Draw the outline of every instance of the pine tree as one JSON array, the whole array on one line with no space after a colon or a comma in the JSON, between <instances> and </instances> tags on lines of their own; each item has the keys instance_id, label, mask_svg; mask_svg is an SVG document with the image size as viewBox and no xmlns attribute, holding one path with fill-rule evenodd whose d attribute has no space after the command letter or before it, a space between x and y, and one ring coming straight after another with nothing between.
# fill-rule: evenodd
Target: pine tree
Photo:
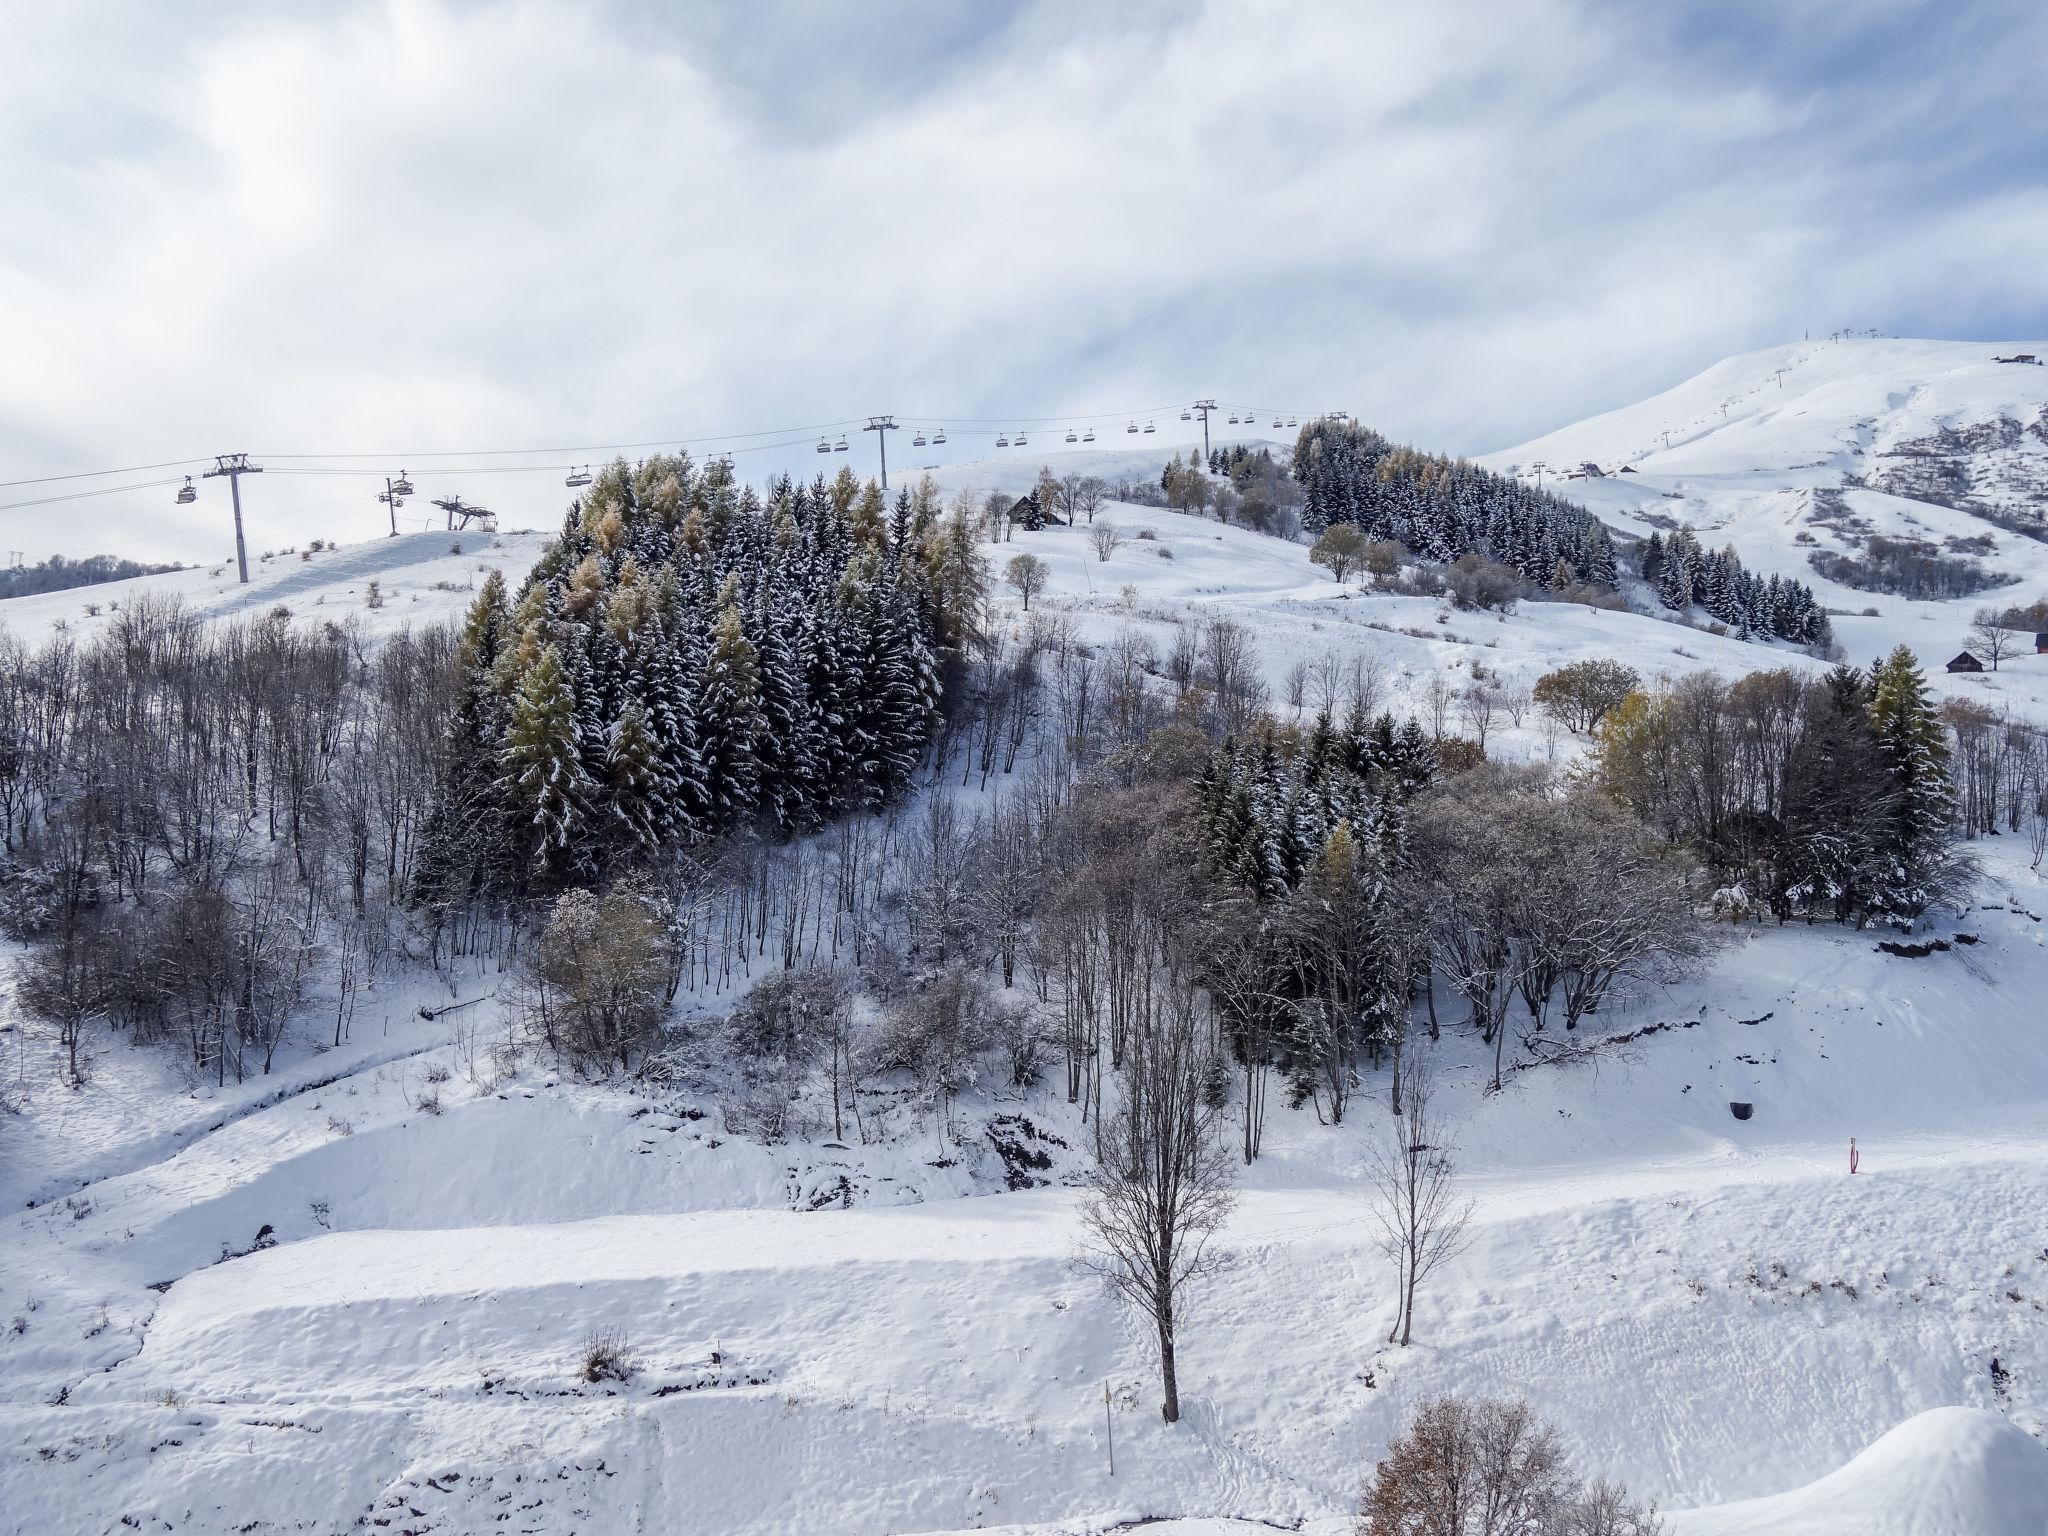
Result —
<instances>
[{"instance_id":1,"label":"pine tree","mask_svg":"<svg viewBox=\"0 0 2048 1536\"><path fill-rule=\"evenodd\" d=\"M695 712L701 734L700 749L711 827L718 831L730 830L754 810L758 788L756 746L762 728L757 650L747 636L736 599L736 583L728 577L714 625Z\"/></svg>"},{"instance_id":2,"label":"pine tree","mask_svg":"<svg viewBox=\"0 0 2048 1536\"><path fill-rule=\"evenodd\" d=\"M525 850L536 868L545 876L563 878L585 863L590 851L584 844L593 789L584 767L574 694L559 649L548 644L522 679L514 697L501 760L501 785L521 829Z\"/></svg>"},{"instance_id":3,"label":"pine tree","mask_svg":"<svg viewBox=\"0 0 2048 1536\"><path fill-rule=\"evenodd\" d=\"M1910 649L1901 645L1872 671L1870 706L1871 724L1896 800L1879 836L1880 882L1871 902L1874 913L1907 928L1932 904L1950 891L1955 864L1953 844L1954 787L1950 776L1947 734Z\"/></svg>"},{"instance_id":4,"label":"pine tree","mask_svg":"<svg viewBox=\"0 0 2048 1536\"><path fill-rule=\"evenodd\" d=\"M663 846L669 835L675 788L639 703L629 702L610 731L607 755L607 783L612 813L629 848L637 852L651 852Z\"/></svg>"}]
</instances>

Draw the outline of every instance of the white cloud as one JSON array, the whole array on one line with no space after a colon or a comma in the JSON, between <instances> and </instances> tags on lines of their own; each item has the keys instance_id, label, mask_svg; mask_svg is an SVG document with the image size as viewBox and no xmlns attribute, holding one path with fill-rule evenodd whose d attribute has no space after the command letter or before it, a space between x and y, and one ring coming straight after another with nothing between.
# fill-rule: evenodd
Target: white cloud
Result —
<instances>
[{"instance_id":1,"label":"white cloud","mask_svg":"<svg viewBox=\"0 0 2048 1536\"><path fill-rule=\"evenodd\" d=\"M1342 403L1396 434L1457 449L1489 447L1650 390L1725 353L1817 328L1952 316L1955 331L2040 322L2048 212L2022 158L1955 169L1995 110L2012 138L2039 148L2039 109L2008 115L2025 82L1923 42L1914 90L1893 94L1870 75L1726 68L1619 8L1565 0L1372 7L1326 0L1116 10L1029 4L963 38L912 10L878 13L875 39L793 9L752 7L750 27L671 28L660 16L551 0L488 7L396 0L315 13L257 10L191 24L58 7L10 16L0 48L33 64L30 87L0 99L0 177L21 207L0 235L0 480L238 448L273 453L622 442L816 422L879 410L1040 416L1141 406L1204 392L1307 409ZM38 553L148 540L190 551L219 519L174 521L167 491L84 503L86 518L12 512L5 542ZM371 533L381 510L358 481L277 475L252 488L252 520L284 537ZM564 500L548 476L503 476L459 488L538 523ZM2038 41L2041 25L2012 12L2008 30Z\"/></svg>"}]
</instances>

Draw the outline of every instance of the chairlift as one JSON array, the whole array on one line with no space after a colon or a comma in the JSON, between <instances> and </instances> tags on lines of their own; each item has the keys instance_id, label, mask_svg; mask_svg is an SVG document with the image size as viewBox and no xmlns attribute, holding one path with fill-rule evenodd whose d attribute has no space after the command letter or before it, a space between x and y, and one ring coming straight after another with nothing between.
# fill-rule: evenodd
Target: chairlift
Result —
<instances>
[{"instance_id":1,"label":"chairlift","mask_svg":"<svg viewBox=\"0 0 2048 1536\"><path fill-rule=\"evenodd\" d=\"M1289 415L1286 422L1286 426L1291 428L1298 426L1298 421L1295 416Z\"/></svg>"},{"instance_id":2,"label":"chairlift","mask_svg":"<svg viewBox=\"0 0 2048 1536\"><path fill-rule=\"evenodd\" d=\"M995 446L999 448L1006 448L1010 445L1007 434L999 433Z\"/></svg>"},{"instance_id":3,"label":"chairlift","mask_svg":"<svg viewBox=\"0 0 2048 1536\"><path fill-rule=\"evenodd\" d=\"M190 504L196 501L196 490L192 483L191 477L187 475L183 486L177 491L175 500L179 504Z\"/></svg>"},{"instance_id":4,"label":"chairlift","mask_svg":"<svg viewBox=\"0 0 2048 1536\"><path fill-rule=\"evenodd\" d=\"M821 437L816 447L816 452L823 454L828 454L833 451L830 443L828 439Z\"/></svg>"},{"instance_id":5,"label":"chairlift","mask_svg":"<svg viewBox=\"0 0 2048 1536\"><path fill-rule=\"evenodd\" d=\"M1148 420L1143 429L1144 433L1149 434L1155 432L1155 424Z\"/></svg>"},{"instance_id":6,"label":"chairlift","mask_svg":"<svg viewBox=\"0 0 2048 1536\"><path fill-rule=\"evenodd\" d=\"M1139 432L1139 428L1136 422L1132 420L1127 427L1127 433L1131 434L1135 434Z\"/></svg>"},{"instance_id":7,"label":"chairlift","mask_svg":"<svg viewBox=\"0 0 2048 1536\"><path fill-rule=\"evenodd\" d=\"M1184 407L1180 414L1180 419L1186 421L1192 419L1192 411L1188 408Z\"/></svg>"},{"instance_id":8,"label":"chairlift","mask_svg":"<svg viewBox=\"0 0 2048 1536\"><path fill-rule=\"evenodd\" d=\"M1272 423L1272 428L1282 428L1284 424L1283 420L1280 416L1276 415Z\"/></svg>"},{"instance_id":9,"label":"chairlift","mask_svg":"<svg viewBox=\"0 0 2048 1536\"><path fill-rule=\"evenodd\" d=\"M1074 430L1069 429L1065 435L1064 440L1069 443L1073 443L1079 440Z\"/></svg>"},{"instance_id":10,"label":"chairlift","mask_svg":"<svg viewBox=\"0 0 2048 1536\"><path fill-rule=\"evenodd\" d=\"M912 440L912 446L922 447L927 445L927 438L920 429L915 434Z\"/></svg>"},{"instance_id":11,"label":"chairlift","mask_svg":"<svg viewBox=\"0 0 2048 1536\"><path fill-rule=\"evenodd\" d=\"M1082 439L1083 443L1095 441L1095 435L1091 427L1084 432Z\"/></svg>"},{"instance_id":12,"label":"chairlift","mask_svg":"<svg viewBox=\"0 0 2048 1536\"><path fill-rule=\"evenodd\" d=\"M589 485L593 481L586 465L581 469L575 469L565 478L565 486L569 488L578 488Z\"/></svg>"},{"instance_id":13,"label":"chairlift","mask_svg":"<svg viewBox=\"0 0 2048 1536\"><path fill-rule=\"evenodd\" d=\"M946 443L947 439L944 429L941 426L932 436L931 441L933 445L941 445Z\"/></svg>"},{"instance_id":14,"label":"chairlift","mask_svg":"<svg viewBox=\"0 0 2048 1536\"><path fill-rule=\"evenodd\" d=\"M1029 442L1024 432L1020 430L1014 440L1014 446L1024 446Z\"/></svg>"},{"instance_id":15,"label":"chairlift","mask_svg":"<svg viewBox=\"0 0 2048 1536\"><path fill-rule=\"evenodd\" d=\"M391 487L393 493L401 497L411 496L415 494L415 489L402 469L400 475Z\"/></svg>"},{"instance_id":16,"label":"chairlift","mask_svg":"<svg viewBox=\"0 0 2048 1536\"><path fill-rule=\"evenodd\" d=\"M838 439L834 447L834 452L844 452L849 451L849 445L843 433Z\"/></svg>"},{"instance_id":17,"label":"chairlift","mask_svg":"<svg viewBox=\"0 0 2048 1536\"><path fill-rule=\"evenodd\" d=\"M1228 416L1228 424L1234 425L1239 424L1240 417L1234 412Z\"/></svg>"}]
</instances>

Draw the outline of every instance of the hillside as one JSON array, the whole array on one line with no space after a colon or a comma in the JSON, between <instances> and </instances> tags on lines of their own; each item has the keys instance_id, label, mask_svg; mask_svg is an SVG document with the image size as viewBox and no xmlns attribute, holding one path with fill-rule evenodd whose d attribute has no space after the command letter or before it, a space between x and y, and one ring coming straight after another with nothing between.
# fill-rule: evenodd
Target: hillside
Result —
<instances>
[{"instance_id":1,"label":"hillside","mask_svg":"<svg viewBox=\"0 0 2048 1536\"><path fill-rule=\"evenodd\" d=\"M54 1047L13 1008L15 944L0 942L0 1034L15 1059L0 1142L0 1531L846 1533L1009 1531L1014 1536L1094 1536L1139 1523L1178 1536L1343 1532L1376 1460L1422 1400L1445 1391L1521 1394L1559 1424L1573 1461L1673 1510L1672 1536L2020 1536L2048 1504L2048 1260L2038 1214L2048 1182L2048 900L2023 835L1978 839L1984 878L1966 903L1927 914L1910 947L1836 924L1717 927L1696 975L1621 983L1573 1039L1598 1047L1574 1064L1516 1045L1500 1092L1486 1091L1494 1057L1450 1006L1435 1054L1441 1105L1475 1212L1471 1243L1427 1288L1412 1348L1388 1345L1394 1298L1368 1195L1369 1150L1388 1126L1377 1068L1339 1125L1274 1086L1266 1135L1183 1320L1181 1423L1160 1421L1154 1338L1078 1266L1081 1193L1098 1133L1051 1069L1028 1087L985 1061L936 1103L891 1069L858 1090L846 1135L821 1120L766 1132L709 1042L749 986L781 969L764 934L733 974L692 973L667 1020L680 1050L660 1071L583 1081L519 1036L505 951L395 952L349 996L317 966L276 1061L238 1084L106 1038L76 1092L45 1069ZM1528 600L1501 614L1334 581L1299 543L1158 508L1111 502L1096 517L1124 536L1104 557L1084 525L984 543L1002 633L1028 628L1003 566L1029 552L1050 568L1029 613L1063 624L1097 658L1132 648L1161 690L1175 648L1214 619L1241 626L1275 714L1303 719L1325 687L1467 734L1452 694L1483 678L1521 690L1566 661L1619 658L1646 676L1826 663L1650 614ZM368 640L460 614L490 568L516 586L546 538L439 533L255 560L249 587L212 569L0 604L0 625L27 638L94 633L148 593L220 618L287 609L295 622L355 621ZM1803 503L1868 462L1816 405L1718 445L1703 431L1685 462L1567 486L1633 534L1683 523L1734 542L1754 568L1801 573L1809 547L1854 548L1858 530ZM961 759L871 826L906 845L948 808L975 819L1031 791L1045 736L983 788ZM1829 603L1885 606L1836 620L1853 659L1904 637L1936 664L1977 601L1873 598L1843 587ZM1514 454L1594 457L1766 374L1762 356ZM1150 480L1177 444L994 459L935 471L942 492L1028 489L1039 469ZM2038 596L2048 548L1966 511L1852 487L1870 525L1984 536ZM1982 678L1929 672L1934 689L2048 719L2048 658L2027 655ZM1569 766L1585 745L1531 710L1490 720L1490 755ZM776 845L759 880L807 866L825 891L834 833ZM585 1379L591 1341L615 1331L632 1362L625 1380ZM1005 1001L1054 1008L1028 957ZM1866 402L1866 382L1838 371L1830 390Z\"/></svg>"},{"instance_id":2,"label":"hillside","mask_svg":"<svg viewBox=\"0 0 2048 1536\"><path fill-rule=\"evenodd\" d=\"M1593 462L1604 475L1564 481L1561 489L1621 530L1638 536L1684 524L1710 549L1731 541L1749 567L1805 579L1834 613L1837 640L1858 663L1900 642L1937 665L1964 647L1969 616L1979 605L2028 603L2048 592L2048 549L2041 520L2048 515L2048 367L1996 362L1995 357L2048 352L2042 344L1843 340L1797 344L1734 357L1659 395L1483 457L1488 467L1529 477L1542 462L1550 479ZM1864 551L1872 536L1924 541L1944 553L1974 560L2012 582L1977 595L1935 602L1865 590L1825 577L1811 566L1814 551ZM2041 662L2028 657L2006 675L1971 680L1970 689L1989 704L2042 705Z\"/></svg>"}]
</instances>

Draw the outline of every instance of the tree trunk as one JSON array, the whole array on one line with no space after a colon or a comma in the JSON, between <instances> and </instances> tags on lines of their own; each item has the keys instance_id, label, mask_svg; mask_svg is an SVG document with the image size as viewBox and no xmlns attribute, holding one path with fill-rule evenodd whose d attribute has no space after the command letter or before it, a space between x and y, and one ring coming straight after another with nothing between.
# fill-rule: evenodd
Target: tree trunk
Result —
<instances>
[{"instance_id":1,"label":"tree trunk","mask_svg":"<svg viewBox=\"0 0 2048 1536\"><path fill-rule=\"evenodd\" d=\"M1158 1325L1163 1398L1162 1403L1162 1417L1167 1424L1177 1423L1180 1416L1177 1383L1177 1376L1171 1307L1169 1302L1161 1310Z\"/></svg>"}]
</instances>

